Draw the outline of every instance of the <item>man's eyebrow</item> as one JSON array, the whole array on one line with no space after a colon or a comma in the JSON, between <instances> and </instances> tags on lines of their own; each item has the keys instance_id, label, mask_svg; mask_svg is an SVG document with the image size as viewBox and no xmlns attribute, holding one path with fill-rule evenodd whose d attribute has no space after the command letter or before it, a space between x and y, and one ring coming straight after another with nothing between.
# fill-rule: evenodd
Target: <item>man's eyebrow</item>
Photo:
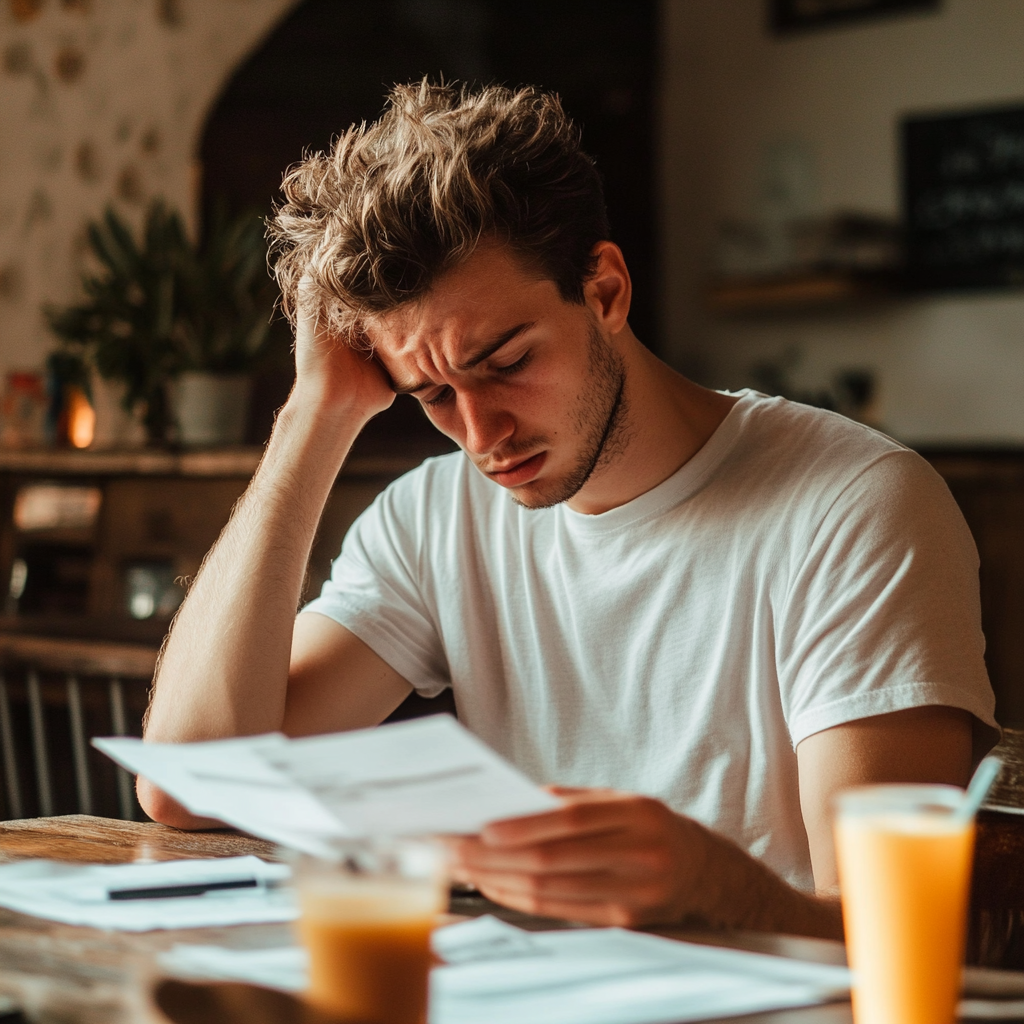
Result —
<instances>
[{"instance_id":1,"label":"man's eyebrow","mask_svg":"<svg viewBox=\"0 0 1024 1024\"><path fill-rule=\"evenodd\" d=\"M524 322L504 332L476 352L463 362L455 365L456 371L465 371L473 368L484 361L517 336L533 327L536 322Z\"/></svg>"},{"instance_id":2,"label":"man's eyebrow","mask_svg":"<svg viewBox=\"0 0 1024 1024\"><path fill-rule=\"evenodd\" d=\"M524 322L511 328L489 342L464 361L455 365L455 370L463 372L473 368L488 358L520 334L532 328L536 322ZM391 380L391 388L397 394L414 394L433 386L433 381L424 381L419 383L405 384Z\"/></svg>"}]
</instances>

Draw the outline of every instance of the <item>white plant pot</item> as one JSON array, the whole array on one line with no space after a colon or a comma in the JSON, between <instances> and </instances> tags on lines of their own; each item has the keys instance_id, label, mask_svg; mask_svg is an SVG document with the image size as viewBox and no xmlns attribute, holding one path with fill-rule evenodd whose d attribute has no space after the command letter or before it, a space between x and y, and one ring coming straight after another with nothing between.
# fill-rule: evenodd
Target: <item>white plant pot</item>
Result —
<instances>
[{"instance_id":1,"label":"white plant pot","mask_svg":"<svg viewBox=\"0 0 1024 1024\"><path fill-rule=\"evenodd\" d=\"M244 439L252 381L248 375L219 375L202 372L184 372L176 379L174 390L174 408L179 440L185 446L199 446L241 443Z\"/></svg>"}]
</instances>

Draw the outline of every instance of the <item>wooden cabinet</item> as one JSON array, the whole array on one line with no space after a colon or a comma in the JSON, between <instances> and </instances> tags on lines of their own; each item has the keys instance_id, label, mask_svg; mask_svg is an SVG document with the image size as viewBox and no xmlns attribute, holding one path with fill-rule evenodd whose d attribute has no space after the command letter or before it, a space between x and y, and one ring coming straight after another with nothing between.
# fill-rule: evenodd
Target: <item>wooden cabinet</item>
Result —
<instances>
[{"instance_id":1,"label":"wooden cabinet","mask_svg":"<svg viewBox=\"0 0 1024 1024\"><path fill-rule=\"evenodd\" d=\"M922 452L947 482L962 511L975 539L979 551L982 617L986 640L986 662L997 699L997 718L1002 726L1024 728L1024 450L926 451Z\"/></svg>"},{"instance_id":2,"label":"wooden cabinet","mask_svg":"<svg viewBox=\"0 0 1024 1024\"><path fill-rule=\"evenodd\" d=\"M0 452L0 726L0 818L83 812L131 818L141 816L129 776L87 745L90 735L139 734L157 652L188 578L195 575L257 467L262 450L243 448L182 454L162 452ZM387 484L419 460L356 456L344 466L330 495L310 559L304 596L317 593L351 523ZM413 695L395 713L395 718L453 709L450 698L429 702ZM136 588L140 580L160 589L149 594Z\"/></svg>"},{"instance_id":3,"label":"wooden cabinet","mask_svg":"<svg viewBox=\"0 0 1024 1024\"><path fill-rule=\"evenodd\" d=\"M224 526L259 462L261 449L243 448L183 454L156 452L0 452L0 579L6 592L0 630L41 634L160 643L175 605ZM312 553L306 587L307 597L318 591L351 523L389 482L415 465L414 460L390 458L355 458L344 467L331 494ZM134 573L148 573L165 587L177 587L177 599L133 608L130 591ZM90 493L95 499L95 515L83 516L90 506ZM26 496L36 502L26 517Z\"/></svg>"},{"instance_id":4,"label":"wooden cabinet","mask_svg":"<svg viewBox=\"0 0 1024 1024\"><path fill-rule=\"evenodd\" d=\"M136 477L111 479L103 484L103 505L97 532L90 582L89 613L98 618L115 618L128 612L125 591L125 572L130 565L167 565L174 579L187 580L196 574L206 553L216 540L247 483L245 478Z\"/></svg>"}]
</instances>

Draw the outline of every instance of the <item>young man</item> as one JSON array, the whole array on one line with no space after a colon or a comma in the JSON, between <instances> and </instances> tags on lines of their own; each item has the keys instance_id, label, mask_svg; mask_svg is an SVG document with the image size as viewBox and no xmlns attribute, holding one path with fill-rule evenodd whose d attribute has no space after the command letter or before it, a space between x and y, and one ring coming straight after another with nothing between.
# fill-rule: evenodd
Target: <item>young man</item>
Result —
<instances>
[{"instance_id":1,"label":"young man","mask_svg":"<svg viewBox=\"0 0 1024 1024\"><path fill-rule=\"evenodd\" d=\"M629 329L630 277L609 232L598 177L556 99L531 89L466 92L424 84L395 90L380 122L343 133L331 154L313 156L288 174L274 228L285 307L295 323L297 378L255 478L190 591L164 651L145 734L151 741L191 741L280 729L300 735L374 725L414 688L430 696L451 685L462 722L538 781L560 785L565 806L548 814L497 823L455 845L458 871L495 899L528 911L599 923L633 924L698 917L718 924L830 935L840 931L829 802L841 787L881 781L963 782L993 732L992 696L983 667L974 544L946 488L923 460L885 437L835 415L757 395L708 392L672 371L640 344ZM428 462L391 486L353 528L320 598L294 617L314 533L334 478L360 428L397 393L411 392L463 452ZM141 779L139 797L153 818L187 828L203 824Z\"/></svg>"}]
</instances>

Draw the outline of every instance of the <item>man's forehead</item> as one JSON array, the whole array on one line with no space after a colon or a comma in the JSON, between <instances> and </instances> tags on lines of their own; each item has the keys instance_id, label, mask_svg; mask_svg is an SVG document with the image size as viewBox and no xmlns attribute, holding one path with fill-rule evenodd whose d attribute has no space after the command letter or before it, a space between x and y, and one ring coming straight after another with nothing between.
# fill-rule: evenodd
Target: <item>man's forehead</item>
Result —
<instances>
[{"instance_id":1,"label":"man's forehead","mask_svg":"<svg viewBox=\"0 0 1024 1024\"><path fill-rule=\"evenodd\" d=\"M441 277L426 295L366 322L364 332L380 357L386 361L405 361L425 356L442 357L453 365L461 361L461 357L505 334L519 333L521 325L534 322L545 306L559 296L554 282L526 273L519 261L509 259L503 251L489 248L478 252L464 263Z\"/></svg>"},{"instance_id":2,"label":"man's forehead","mask_svg":"<svg viewBox=\"0 0 1024 1024\"><path fill-rule=\"evenodd\" d=\"M494 338L508 334L527 321L518 318L512 309L505 315L498 311L489 310L477 316L454 314L441 317L405 318L380 322L367 330L367 336L378 355L401 361L427 355L443 358L454 365L461 361L462 356Z\"/></svg>"}]
</instances>

